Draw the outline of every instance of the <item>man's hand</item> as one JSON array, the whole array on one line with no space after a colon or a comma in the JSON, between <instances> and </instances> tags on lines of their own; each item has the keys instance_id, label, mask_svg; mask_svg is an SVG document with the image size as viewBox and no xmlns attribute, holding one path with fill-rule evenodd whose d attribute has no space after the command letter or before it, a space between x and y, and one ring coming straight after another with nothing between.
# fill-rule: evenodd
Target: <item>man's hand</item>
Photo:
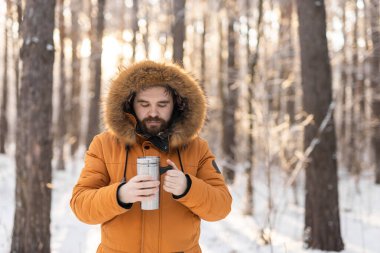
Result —
<instances>
[{"instance_id":1,"label":"man's hand","mask_svg":"<svg viewBox=\"0 0 380 253\"><path fill-rule=\"evenodd\" d=\"M154 180L151 176L147 175L137 175L129 180L127 183L121 186L118 192L118 196L119 200L125 203L133 203L138 201L142 201L150 199L159 191L159 187L160 181Z\"/></svg>"},{"instance_id":2,"label":"man's hand","mask_svg":"<svg viewBox=\"0 0 380 253\"><path fill-rule=\"evenodd\" d=\"M183 194L185 191L187 187L187 180L185 174L181 171L178 168L172 161L168 159L167 162L169 165L173 167L173 169L167 171L165 176L164 179L163 189L168 192L178 196Z\"/></svg>"}]
</instances>

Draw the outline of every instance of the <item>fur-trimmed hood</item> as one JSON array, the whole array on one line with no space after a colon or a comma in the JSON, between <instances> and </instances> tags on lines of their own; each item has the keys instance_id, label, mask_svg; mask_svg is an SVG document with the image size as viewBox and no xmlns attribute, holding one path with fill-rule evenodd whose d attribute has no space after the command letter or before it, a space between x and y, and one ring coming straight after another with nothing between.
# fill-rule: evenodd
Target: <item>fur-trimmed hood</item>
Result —
<instances>
[{"instance_id":1,"label":"fur-trimmed hood","mask_svg":"<svg viewBox=\"0 0 380 253\"><path fill-rule=\"evenodd\" d=\"M169 63L158 63L151 61L143 61L132 65L122 70L111 83L109 89L108 94L103 104L103 116L104 122L108 130L120 140L126 144L133 145L136 141L136 118L132 114L125 111L124 107L127 100L133 94L143 88L158 85L169 85L181 97L186 99L186 107L179 119L172 124L169 136L169 144L170 148L176 148L186 144L196 137L203 126L206 116L206 99L203 91L197 81L187 72L177 65Z\"/></svg>"}]
</instances>

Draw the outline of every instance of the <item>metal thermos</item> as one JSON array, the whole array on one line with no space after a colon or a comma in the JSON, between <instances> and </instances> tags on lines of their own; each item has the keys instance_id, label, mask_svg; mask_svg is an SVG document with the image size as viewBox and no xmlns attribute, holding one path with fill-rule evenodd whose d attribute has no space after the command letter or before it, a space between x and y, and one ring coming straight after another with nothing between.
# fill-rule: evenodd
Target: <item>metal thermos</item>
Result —
<instances>
[{"instance_id":1,"label":"metal thermos","mask_svg":"<svg viewBox=\"0 0 380 253\"><path fill-rule=\"evenodd\" d=\"M150 175L155 180L159 180L159 170L160 158L157 156L147 156L145 157L141 157L137 158L137 174L140 175ZM155 210L159 208L159 192L157 192L155 196L151 199L146 201L141 201L141 209L144 210Z\"/></svg>"}]
</instances>

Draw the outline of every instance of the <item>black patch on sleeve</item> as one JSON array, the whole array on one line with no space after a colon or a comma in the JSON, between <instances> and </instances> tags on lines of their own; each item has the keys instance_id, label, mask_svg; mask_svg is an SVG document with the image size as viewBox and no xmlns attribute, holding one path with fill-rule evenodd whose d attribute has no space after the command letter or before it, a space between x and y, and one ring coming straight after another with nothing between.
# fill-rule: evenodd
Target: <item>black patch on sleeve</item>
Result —
<instances>
[{"instance_id":1,"label":"black patch on sleeve","mask_svg":"<svg viewBox=\"0 0 380 253\"><path fill-rule=\"evenodd\" d=\"M212 164L214 168L217 172L217 173L221 174L221 173L214 159L212 162Z\"/></svg>"}]
</instances>

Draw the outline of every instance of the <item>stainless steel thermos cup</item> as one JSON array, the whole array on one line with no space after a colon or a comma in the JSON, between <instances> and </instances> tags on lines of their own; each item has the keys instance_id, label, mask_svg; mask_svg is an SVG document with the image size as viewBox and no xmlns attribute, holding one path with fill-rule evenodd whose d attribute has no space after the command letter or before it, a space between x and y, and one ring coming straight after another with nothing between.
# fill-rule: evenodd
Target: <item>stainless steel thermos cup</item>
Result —
<instances>
[{"instance_id":1,"label":"stainless steel thermos cup","mask_svg":"<svg viewBox=\"0 0 380 253\"><path fill-rule=\"evenodd\" d=\"M148 175L152 176L154 180L159 180L159 168L160 160L158 156L148 156L144 157L139 157L137 160L137 174L140 175ZM151 199L146 201L142 201L141 204L141 209L144 210L154 210L159 208L159 192L157 192L155 196Z\"/></svg>"}]
</instances>

